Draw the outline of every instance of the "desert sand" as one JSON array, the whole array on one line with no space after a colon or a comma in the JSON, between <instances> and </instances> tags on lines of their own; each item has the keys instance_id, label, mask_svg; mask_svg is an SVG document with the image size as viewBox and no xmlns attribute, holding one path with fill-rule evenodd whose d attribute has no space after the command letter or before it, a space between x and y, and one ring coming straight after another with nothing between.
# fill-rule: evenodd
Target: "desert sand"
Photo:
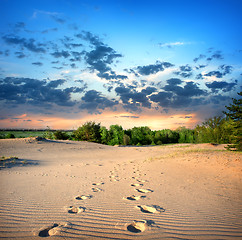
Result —
<instances>
[{"instance_id":1,"label":"desert sand","mask_svg":"<svg viewBox=\"0 0 242 240\"><path fill-rule=\"evenodd\" d=\"M46 237L52 239L199 239L242 239L242 208L241 153L224 151L224 145L198 144L181 144L161 146L128 147L116 146L107 146L95 143L66 141L39 140L35 138L26 139L0 140L0 156L10 157L14 156L19 157L11 164L1 163L0 178L1 189L0 196L0 238L15 239L39 239Z\"/></svg>"}]
</instances>

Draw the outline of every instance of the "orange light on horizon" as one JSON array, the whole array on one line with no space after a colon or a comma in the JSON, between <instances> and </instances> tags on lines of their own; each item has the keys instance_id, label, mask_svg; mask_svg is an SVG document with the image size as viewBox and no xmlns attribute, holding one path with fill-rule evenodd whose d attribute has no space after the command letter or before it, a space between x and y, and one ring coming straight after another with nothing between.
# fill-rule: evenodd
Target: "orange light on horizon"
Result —
<instances>
[{"instance_id":1,"label":"orange light on horizon","mask_svg":"<svg viewBox=\"0 0 242 240\"><path fill-rule=\"evenodd\" d=\"M168 129L177 129L178 127L182 127L193 128L199 121L196 114L194 113L188 115L182 114L160 115L148 114L148 113L140 115L131 114L126 112L118 112L120 113L110 111L97 115L87 115L80 118L76 118L70 119L62 117L50 116L31 115L23 114L10 119L4 119L0 120L0 128L8 128L31 129L45 129L48 127L52 129L61 129L65 130L76 129L84 123L89 121L93 121L100 124L108 128L112 125L116 124L120 125L125 129L129 129L134 127L147 126L153 130Z\"/></svg>"}]
</instances>

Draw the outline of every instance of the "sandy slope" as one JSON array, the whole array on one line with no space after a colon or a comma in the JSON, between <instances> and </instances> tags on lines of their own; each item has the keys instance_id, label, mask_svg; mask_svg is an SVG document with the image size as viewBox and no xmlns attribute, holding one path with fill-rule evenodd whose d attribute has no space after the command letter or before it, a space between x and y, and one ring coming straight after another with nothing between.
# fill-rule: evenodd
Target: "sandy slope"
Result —
<instances>
[{"instance_id":1,"label":"sandy slope","mask_svg":"<svg viewBox=\"0 0 242 240\"><path fill-rule=\"evenodd\" d=\"M224 145L214 146L207 144L193 145L189 144L149 147L114 147L84 142L60 141L38 141L30 139L0 140L0 155L20 157L18 162L0 170L0 237L11 239L40 239L42 235L55 239L205 239L242 239L242 210L241 153L223 151ZM21 164L24 160L29 164Z\"/></svg>"}]
</instances>

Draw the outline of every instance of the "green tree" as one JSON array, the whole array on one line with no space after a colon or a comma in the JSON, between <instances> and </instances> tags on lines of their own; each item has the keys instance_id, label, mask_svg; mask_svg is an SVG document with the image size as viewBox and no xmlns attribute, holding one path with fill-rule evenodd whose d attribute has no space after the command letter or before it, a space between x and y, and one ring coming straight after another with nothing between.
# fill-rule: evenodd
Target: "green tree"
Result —
<instances>
[{"instance_id":1,"label":"green tree","mask_svg":"<svg viewBox=\"0 0 242 240\"><path fill-rule=\"evenodd\" d=\"M224 112L228 118L229 117L232 121L231 122L232 131L231 138L232 144L230 145L228 145L228 149L231 150L235 149L239 151L242 151L242 99L236 99L232 98L232 104L228 105L230 106L224 106L227 108L228 112ZM242 96L242 92L241 92L237 94L240 96Z\"/></svg>"},{"instance_id":2,"label":"green tree","mask_svg":"<svg viewBox=\"0 0 242 240\"><path fill-rule=\"evenodd\" d=\"M226 119L220 116L216 116L212 118L210 118L204 122L203 122L201 126L199 125L196 126L195 131L197 137L197 141L199 142L208 143L225 143L226 136L225 135L225 128Z\"/></svg>"},{"instance_id":3,"label":"green tree","mask_svg":"<svg viewBox=\"0 0 242 240\"><path fill-rule=\"evenodd\" d=\"M123 144L124 131L122 127L123 126L115 125L111 125L109 131L109 137L108 144L111 145L118 145Z\"/></svg>"},{"instance_id":4,"label":"green tree","mask_svg":"<svg viewBox=\"0 0 242 240\"><path fill-rule=\"evenodd\" d=\"M188 129L184 127L181 127L177 129L177 131L179 135L179 137L178 142L181 143L194 143L195 141L194 130Z\"/></svg>"},{"instance_id":5,"label":"green tree","mask_svg":"<svg viewBox=\"0 0 242 240\"><path fill-rule=\"evenodd\" d=\"M109 139L110 137L109 136L109 132L106 127L102 126L100 130L101 139L101 143L104 144L108 144Z\"/></svg>"},{"instance_id":6,"label":"green tree","mask_svg":"<svg viewBox=\"0 0 242 240\"><path fill-rule=\"evenodd\" d=\"M101 130L100 123L96 124L95 122L89 121L84 124L75 131L74 130L74 135L75 139L81 141L79 140L86 141L95 142L100 143L101 141Z\"/></svg>"},{"instance_id":7,"label":"green tree","mask_svg":"<svg viewBox=\"0 0 242 240\"><path fill-rule=\"evenodd\" d=\"M131 129L131 143L134 145L148 145L152 143L153 139L153 135L151 129L149 127L145 126L146 127L135 127Z\"/></svg>"}]
</instances>

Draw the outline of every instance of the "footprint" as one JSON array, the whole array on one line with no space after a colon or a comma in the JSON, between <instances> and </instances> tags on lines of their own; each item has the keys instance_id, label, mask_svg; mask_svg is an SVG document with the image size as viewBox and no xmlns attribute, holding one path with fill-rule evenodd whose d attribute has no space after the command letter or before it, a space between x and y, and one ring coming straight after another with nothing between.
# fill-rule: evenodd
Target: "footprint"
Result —
<instances>
[{"instance_id":1,"label":"footprint","mask_svg":"<svg viewBox=\"0 0 242 240\"><path fill-rule=\"evenodd\" d=\"M130 196L126 198L123 199L130 200L134 200L132 201L138 200L142 198L145 198L147 196L137 196L131 195L133 196Z\"/></svg>"},{"instance_id":2,"label":"footprint","mask_svg":"<svg viewBox=\"0 0 242 240\"><path fill-rule=\"evenodd\" d=\"M103 191L102 189L98 188L92 188L93 193L94 192L98 192Z\"/></svg>"},{"instance_id":3,"label":"footprint","mask_svg":"<svg viewBox=\"0 0 242 240\"><path fill-rule=\"evenodd\" d=\"M138 233L142 232L146 230L148 226L147 221L143 220L140 221L134 220L131 224L127 226L127 230L134 233Z\"/></svg>"},{"instance_id":4,"label":"footprint","mask_svg":"<svg viewBox=\"0 0 242 240\"><path fill-rule=\"evenodd\" d=\"M131 184L131 186L138 187L140 187L144 185L142 184Z\"/></svg>"},{"instance_id":5,"label":"footprint","mask_svg":"<svg viewBox=\"0 0 242 240\"><path fill-rule=\"evenodd\" d=\"M105 184L102 182L100 183L94 183L91 185L98 186Z\"/></svg>"},{"instance_id":6,"label":"footprint","mask_svg":"<svg viewBox=\"0 0 242 240\"><path fill-rule=\"evenodd\" d=\"M87 209L83 207L80 207L70 206L68 212L69 213L75 214L83 212Z\"/></svg>"},{"instance_id":7,"label":"footprint","mask_svg":"<svg viewBox=\"0 0 242 240\"><path fill-rule=\"evenodd\" d=\"M79 200L83 200L90 199L94 196L91 195L79 195L81 196L77 196L75 199Z\"/></svg>"},{"instance_id":8,"label":"footprint","mask_svg":"<svg viewBox=\"0 0 242 240\"><path fill-rule=\"evenodd\" d=\"M162 207L155 205L150 206L144 205L140 205L142 206L137 206L138 209L139 207L141 211L145 213L158 213L165 212L165 208L164 210Z\"/></svg>"},{"instance_id":9,"label":"footprint","mask_svg":"<svg viewBox=\"0 0 242 240\"><path fill-rule=\"evenodd\" d=\"M66 227L70 225L70 223L64 223L60 224L54 223L53 225L43 228L38 232L38 236L41 237L47 237L55 235L61 232L61 229L64 227Z\"/></svg>"},{"instance_id":10,"label":"footprint","mask_svg":"<svg viewBox=\"0 0 242 240\"><path fill-rule=\"evenodd\" d=\"M144 193L148 193L153 192L153 190L149 189L135 189L139 192Z\"/></svg>"}]
</instances>

